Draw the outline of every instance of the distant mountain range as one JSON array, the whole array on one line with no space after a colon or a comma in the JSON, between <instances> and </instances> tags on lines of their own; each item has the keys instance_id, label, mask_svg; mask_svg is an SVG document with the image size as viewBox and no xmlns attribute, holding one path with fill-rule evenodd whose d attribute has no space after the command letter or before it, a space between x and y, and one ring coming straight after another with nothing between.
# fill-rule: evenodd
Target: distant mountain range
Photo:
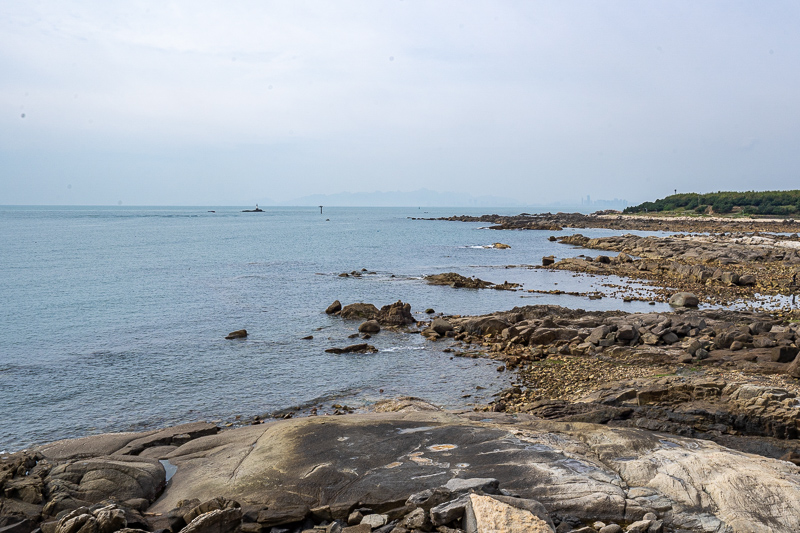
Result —
<instances>
[{"instance_id":1,"label":"distant mountain range","mask_svg":"<svg viewBox=\"0 0 800 533\"><path fill-rule=\"evenodd\" d=\"M561 207L565 206L576 207L579 203L546 203L542 202L533 204L524 202L517 199L497 196L475 196L465 193L438 192L422 188L414 191L384 191L351 193L345 192L333 194L322 194L310 195L280 202L261 201L261 205L312 206L322 205L327 206L369 207L392 207L396 206L413 207L524 207L534 206L543 207Z\"/></svg>"}]
</instances>

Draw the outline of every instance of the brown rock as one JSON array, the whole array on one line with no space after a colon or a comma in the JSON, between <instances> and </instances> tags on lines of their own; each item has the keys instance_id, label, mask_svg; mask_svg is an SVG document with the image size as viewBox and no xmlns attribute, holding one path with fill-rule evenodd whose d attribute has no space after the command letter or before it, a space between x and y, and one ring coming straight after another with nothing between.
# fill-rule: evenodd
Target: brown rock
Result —
<instances>
[{"instance_id":1,"label":"brown rock","mask_svg":"<svg viewBox=\"0 0 800 533\"><path fill-rule=\"evenodd\" d=\"M395 327L410 325L417 323L411 313L411 305L400 301L395 302L395 303L382 307L375 318L381 325Z\"/></svg>"},{"instance_id":2,"label":"brown rock","mask_svg":"<svg viewBox=\"0 0 800 533\"><path fill-rule=\"evenodd\" d=\"M359 326L358 331L362 333L378 333L381 329L380 325L377 320L369 320L364 322Z\"/></svg>"},{"instance_id":3,"label":"brown rock","mask_svg":"<svg viewBox=\"0 0 800 533\"><path fill-rule=\"evenodd\" d=\"M341 533L371 533L372 529L369 524L359 524L352 526L346 527L341 530Z\"/></svg>"},{"instance_id":4,"label":"brown rock","mask_svg":"<svg viewBox=\"0 0 800 533\"><path fill-rule=\"evenodd\" d=\"M218 509L202 514L191 521L180 533L232 533L241 527L242 511L238 508L229 508L227 509Z\"/></svg>"},{"instance_id":5,"label":"brown rock","mask_svg":"<svg viewBox=\"0 0 800 533\"><path fill-rule=\"evenodd\" d=\"M438 334L442 336L446 335L448 331L453 331L454 327L450 322L445 319L441 318L435 318L431 324L431 328Z\"/></svg>"},{"instance_id":6,"label":"brown rock","mask_svg":"<svg viewBox=\"0 0 800 533\"><path fill-rule=\"evenodd\" d=\"M342 348L330 348L325 350L325 352L330 353L336 354L353 353L359 353L363 354L370 353L377 353L378 351L376 347L365 343L358 344L352 345Z\"/></svg>"},{"instance_id":7,"label":"brown rock","mask_svg":"<svg viewBox=\"0 0 800 533\"><path fill-rule=\"evenodd\" d=\"M364 319L368 320L376 318L378 314L378 310L374 305L367 303L354 303L343 307L340 312L340 317L347 319Z\"/></svg>"},{"instance_id":8,"label":"brown rock","mask_svg":"<svg viewBox=\"0 0 800 533\"><path fill-rule=\"evenodd\" d=\"M494 284L477 278L469 278L453 272L449 272L425 277L429 284L438 285L449 285L455 288L469 288L480 289L489 287Z\"/></svg>"}]
</instances>

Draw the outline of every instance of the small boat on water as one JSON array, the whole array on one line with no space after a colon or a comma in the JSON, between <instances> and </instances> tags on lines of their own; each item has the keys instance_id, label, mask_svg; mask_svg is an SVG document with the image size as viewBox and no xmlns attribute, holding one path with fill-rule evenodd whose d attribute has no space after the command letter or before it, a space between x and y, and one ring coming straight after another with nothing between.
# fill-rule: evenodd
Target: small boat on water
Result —
<instances>
[{"instance_id":1,"label":"small boat on water","mask_svg":"<svg viewBox=\"0 0 800 533\"><path fill-rule=\"evenodd\" d=\"M257 203L255 209L245 210L241 211L244 212L263 212L263 210L259 208L258 204Z\"/></svg>"}]
</instances>

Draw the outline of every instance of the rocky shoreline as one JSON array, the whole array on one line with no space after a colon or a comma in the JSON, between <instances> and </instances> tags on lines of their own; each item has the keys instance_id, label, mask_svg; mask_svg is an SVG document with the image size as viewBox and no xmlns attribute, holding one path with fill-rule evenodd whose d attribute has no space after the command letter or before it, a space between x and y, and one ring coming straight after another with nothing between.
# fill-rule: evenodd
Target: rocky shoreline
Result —
<instances>
[{"instance_id":1,"label":"rocky shoreline","mask_svg":"<svg viewBox=\"0 0 800 533\"><path fill-rule=\"evenodd\" d=\"M369 304L332 305L328 310L344 318L422 334L433 342L443 342L454 356L496 358L499 371L517 371L517 382L484 409L448 413L417 399L380 402L372 413L279 420L220 431L214 424L198 423L152 432L101 435L59 442L0 457L0 523L3 533L101 533L151 531L194 533L268 533L314 531L354 533L493 531L617 532L622 531L793 531L800 527L800 474L797 438L800 428L800 361L797 347L800 325L764 312L679 309L670 313L587 312L550 306L529 306L477 317L435 316L428 322L416 323L407 304L399 302L379 309Z\"/></svg>"},{"instance_id":2,"label":"rocky shoreline","mask_svg":"<svg viewBox=\"0 0 800 533\"><path fill-rule=\"evenodd\" d=\"M797 233L800 229L800 221L792 219L733 217L728 218L705 216L690 217L686 216L669 216L623 215L618 212L606 211L592 214L570 213L521 214L514 216L502 216L494 214L478 216L469 216L463 215L438 218L414 218L414 220L436 220L486 223L490 229L503 230L541 230L558 231L564 228L598 228L628 230L681 232L727 232L731 231L750 232Z\"/></svg>"},{"instance_id":3,"label":"rocky shoreline","mask_svg":"<svg viewBox=\"0 0 800 533\"><path fill-rule=\"evenodd\" d=\"M575 271L598 275L615 275L629 279L648 280L655 289L649 297L666 302L676 289L695 293L708 303L716 305L730 305L737 302L746 302L751 306L768 307L775 296L790 298L797 295L799 290L797 274L800 269L800 239L796 236L751 236L739 232L698 236L680 234L667 237L644 237L627 234L619 236L590 239L579 234L559 238L558 242L583 248L616 252L617 256L601 255L590 257L585 255L557 260L551 257L542 259L546 268ZM631 292L625 296L638 299L638 294ZM790 307L787 302L781 302L784 308Z\"/></svg>"},{"instance_id":4,"label":"rocky shoreline","mask_svg":"<svg viewBox=\"0 0 800 533\"><path fill-rule=\"evenodd\" d=\"M369 303L331 304L324 312L359 324L354 345L329 347L331 353L367 358L376 350L366 341L386 330L422 336L451 356L495 359L498 372L514 372L514 383L488 404L468 411L445 411L416 398L379 401L368 414L343 407L332 416L259 418L228 429L202 422L146 432L110 434L60 441L0 457L0 533L267 533L554 532L559 533L800 531L800 324L796 310L769 310L769 297L790 297L796 290L800 248L795 221L675 219L566 214L526 216L451 217L447 220L489 222L497 229L555 230L569 226L710 233L651 237L624 235L594 239L573 235L559 239L562 244L618 254L561 259L546 257L542 267L651 282L657 299L670 300L678 307L666 313L591 312L554 306L527 306L481 316L451 316L426 310L427 319L419 322L402 300L379 308ZM519 289L512 282L497 285L451 272L428 277L428 282L463 289ZM742 301L757 309L697 309L706 302L722 306Z\"/></svg>"}]
</instances>

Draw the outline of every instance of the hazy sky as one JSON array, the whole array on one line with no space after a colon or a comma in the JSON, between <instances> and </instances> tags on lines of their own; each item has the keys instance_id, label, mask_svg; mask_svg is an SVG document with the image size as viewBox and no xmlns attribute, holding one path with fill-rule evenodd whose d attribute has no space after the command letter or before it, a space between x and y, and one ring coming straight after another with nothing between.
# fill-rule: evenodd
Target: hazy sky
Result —
<instances>
[{"instance_id":1,"label":"hazy sky","mask_svg":"<svg viewBox=\"0 0 800 533\"><path fill-rule=\"evenodd\" d=\"M617 197L636 203L680 191L800 189L800 2L606 1L297 1L67 1L10 0L0 4L0 204L247 205L265 197L280 201L311 194L426 189L512 197L531 203Z\"/></svg>"}]
</instances>

